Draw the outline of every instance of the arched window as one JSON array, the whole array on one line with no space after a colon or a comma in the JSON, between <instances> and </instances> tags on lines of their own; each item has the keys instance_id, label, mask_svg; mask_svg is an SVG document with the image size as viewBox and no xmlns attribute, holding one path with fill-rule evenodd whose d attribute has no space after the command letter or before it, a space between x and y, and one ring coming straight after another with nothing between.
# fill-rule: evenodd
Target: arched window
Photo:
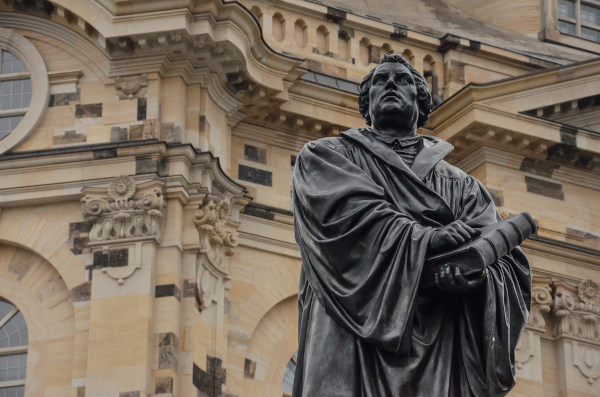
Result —
<instances>
[{"instance_id":1,"label":"arched window","mask_svg":"<svg viewBox=\"0 0 600 397\"><path fill-rule=\"evenodd\" d=\"M26 113L31 102L32 94L32 88L31 75L23 62L13 54L6 50L0 50L0 139L2 139L11 133L21 121Z\"/></svg>"},{"instance_id":2,"label":"arched window","mask_svg":"<svg viewBox=\"0 0 600 397\"><path fill-rule=\"evenodd\" d=\"M293 390L293 386L296 369L297 351L291 358L288 363L285 370L284 374L283 385L283 396L286 397L290 396Z\"/></svg>"},{"instance_id":3,"label":"arched window","mask_svg":"<svg viewBox=\"0 0 600 397\"><path fill-rule=\"evenodd\" d=\"M27 326L24 318L19 309L9 302L0 297L0 397L24 397L26 369L28 334Z\"/></svg>"},{"instance_id":4,"label":"arched window","mask_svg":"<svg viewBox=\"0 0 600 397\"><path fill-rule=\"evenodd\" d=\"M47 70L43 59L35 47L22 35L10 29L0 27L0 154L12 148L21 142L34 130L41 120L48 104L49 94L49 84Z\"/></svg>"},{"instance_id":5,"label":"arched window","mask_svg":"<svg viewBox=\"0 0 600 397\"><path fill-rule=\"evenodd\" d=\"M285 20L281 13L275 13L272 18L272 34L275 40L280 42L284 40L285 36Z\"/></svg>"},{"instance_id":6,"label":"arched window","mask_svg":"<svg viewBox=\"0 0 600 397\"><path fill-rule=\"evenodd\" d=\"M294 27L294 31L295 41L297 45L299 48L303 48L306 46L307 38L307 26L305 22L301 19L298 19L295 23Z\"/></svg>"},{"instance_id":7,"label":"arched window","mask_svg":"<svg viewBox=\"0 0 600 397\"><path fill-rule=\"evenodd\" d=\"M320 25L317 30L316 41L316 46L319 53L320 54L325 54L330 51L329 50L329 33L326 27L322 25Z\"/></svg>"}]
</instances>

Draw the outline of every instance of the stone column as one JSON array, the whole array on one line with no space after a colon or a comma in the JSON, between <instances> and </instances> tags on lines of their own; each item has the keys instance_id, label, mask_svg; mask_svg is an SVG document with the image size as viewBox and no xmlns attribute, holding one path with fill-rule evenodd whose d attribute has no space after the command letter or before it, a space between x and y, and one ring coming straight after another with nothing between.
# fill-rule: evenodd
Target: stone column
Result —
<instances>
[{"instance_id":1,"label":"stone column","mask_svg":"<svg viewBox=\"0 0 600 397\"><path fill-rule=\"evenodd\" d=\"M92 251L90 316L85 396L123 396L136 395L145 396L151 393L151 385L153 318L156 250L160 236L159 232L164 205L163 198L164 185L162 181L153 180L138 185L132 177L122 176L111 181L106 187L84 187L83 210L85 219L92 225L89 235L89 246Z\"/></svg>"}]
</instances>

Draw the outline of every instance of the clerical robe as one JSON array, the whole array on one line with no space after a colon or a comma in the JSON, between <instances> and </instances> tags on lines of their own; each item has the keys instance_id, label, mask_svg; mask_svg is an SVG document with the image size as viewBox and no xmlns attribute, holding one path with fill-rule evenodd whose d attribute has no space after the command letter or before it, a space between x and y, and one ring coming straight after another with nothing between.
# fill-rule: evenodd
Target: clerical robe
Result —
<instances>
[{"instance_id":1,"label":"clerical robe","mask_svg":"<svg viewBox=\"0 0 600 397\"><path fill-rule=\"evenodd\" d=\"M342 132L341 137L327 138L308 143L298 155L293 176L293 193L296 237L302 257L302 265L299 298L299 346L293 396L298 397L479 396L504 396L516 382L514 350L529 313L531 286L529 265L521 250L517 248L488 268L488 276L479 288L467 293L454 294L420 286L420 278L433 230L460 219L475 229L500 221L493 200L479 181L442 160L454 148L448 142L432 137L423 137L422 147L409 168L396 153L365 129L354 129Z\"/></svg>"}]
</instances>

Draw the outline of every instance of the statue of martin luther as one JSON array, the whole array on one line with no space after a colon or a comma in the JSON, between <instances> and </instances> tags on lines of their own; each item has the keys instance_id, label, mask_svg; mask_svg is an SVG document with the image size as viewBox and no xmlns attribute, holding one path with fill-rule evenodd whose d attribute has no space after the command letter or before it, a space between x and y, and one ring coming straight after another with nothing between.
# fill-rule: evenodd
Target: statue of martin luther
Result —
<instances>
[{"instance_id":1,"label":"statue of martin luther","mask_svg":"<svg viewBox=\"0 0 600 397\"><path fill-rule=\"evenodd\" d=\"M293 194L296 237L302 258L299 298L299 345L293 397L374 397L419 396L428 397L503 396L515 385L515 347L528 318L531 289L529 264L518 247L475 278L464 277L458 268L442 267L435 276L435 287L425 287L420 280L426 257L451 249L477 236L479 228L501 220L491 197L479 181L442 160L454 147L439 138L416 135L417 127L425 125L432 109L431 95L422 76L400 55L386 55L378 66L367 75L360 86L359 109L370 128L349 129L336 137L309 142L298 155L293 176Z\"/></svg>"}]
</instances>

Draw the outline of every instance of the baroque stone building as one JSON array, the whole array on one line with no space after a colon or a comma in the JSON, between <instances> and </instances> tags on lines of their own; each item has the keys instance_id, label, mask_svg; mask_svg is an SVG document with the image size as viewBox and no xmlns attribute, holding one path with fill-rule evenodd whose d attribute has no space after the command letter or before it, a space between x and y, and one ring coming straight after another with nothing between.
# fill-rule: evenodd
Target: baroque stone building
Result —
<instances>
[{"instance_id":1,"label":"baroque stone building","mask_svg":"<svg viewBox=\"0 0 600 397\"><path fill-rule=\"evenodd\" d=\"M290 209L290 173L296 154L306 142L364 124L357 110L357 84L386 52L401 53L428 78L437 107L421 133L445 138L456 147L449 160L481 180L491 193L502 216L528 210L539 224L539 234L522 245L532 263L534 289L531 316L516 353L518 383L511 396L600 396L600 49L600 2L593 0L310 0L167 0L0 0L0 396L289 396L297 341L297 292L300 263Z\"/></svg>"}]
</instances>

